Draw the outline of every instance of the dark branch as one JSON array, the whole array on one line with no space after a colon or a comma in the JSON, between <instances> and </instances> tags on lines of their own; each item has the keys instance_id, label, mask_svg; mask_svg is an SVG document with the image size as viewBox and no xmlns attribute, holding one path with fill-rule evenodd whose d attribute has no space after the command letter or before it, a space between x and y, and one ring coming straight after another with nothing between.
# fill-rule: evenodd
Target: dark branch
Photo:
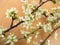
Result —
<instances>
[{"instance_id":1,"label":"dark branch","mask_svg":"<svg viewBox=\"0 0 60 45\"><path fill-rule=\"evenodd\" d=\"M52 1L50 0L45 0L47 1L43 2L38 6L37 7L37 8L33 10L31 14L32 14L37 11L39 7L40 7L44 4L49 1Z\"/></svg>"},{"instance_id":2,"label":"dark branch","mask_svg":"<svg viewBox=\"0 0 60 45\"><path fill-rule=\"evenodd\" d=\"M14 20L12 16L12 19L10 27L14 26L13 25Z\"/></svg>"},{"instance_id":3,"label":"dark branch","mask_svg":"<svg viewBox=\"0 0 60 45\"><path fill-rule=\"evenodd\" d=\"M4 31L4 33L5 33L16 27L24 22L25 21L21 21L19 22L15 25L11 27Z\"/></svg>"},{"instance_id":4,"label":"dark branch","mask_svg":"<svg viewBox=\"0 0 60 45\"><path fill-rule=\"evenodd\" d=\"M39 45L44 45L44 44L49 37L58 29L60 28L60 26L58 27L51 32L45 39L46 40L42 40L44 41Z\"/></svg>"}]
</instances>

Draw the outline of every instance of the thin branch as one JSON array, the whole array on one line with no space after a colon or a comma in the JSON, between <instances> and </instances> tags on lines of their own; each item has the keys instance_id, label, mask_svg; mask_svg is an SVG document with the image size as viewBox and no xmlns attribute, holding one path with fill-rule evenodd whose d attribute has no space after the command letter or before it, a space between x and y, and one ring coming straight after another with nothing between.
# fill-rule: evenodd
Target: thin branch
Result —
<instances>
[{"instance_id":1,"label":"thin branch","mask_svg":"<svg viewBox=\"0 0 60 45\"><path fill-rule=\"evenodd\" d=\"M44 41L39 45L44 45L44 44L49 37L58 29L60 28L60 26L58 27L51 32L45 39L46 40L42 40Z\"/></svg>"},{"instance_id":2,"label":"thin branch","mask_svg":"<svg viewBox=\"0 0 60 45\"><path fill-rule=\"evenodd\" d=\"M41 8L41 6L49 1L52 1L50 0L45 0L47 1L43 2L38 6L37 7L37 8L33 10L31 14L32 14L37 11L40 6Z\"/></svg>"},{"instance_id":3,"label":"thin branch","mask_svg":"<svg viewBox=\"0 0 60 45\"><path fill-rule=\"evenodd\" d=\"M25 21L21 21L19 22L15 25L11 27L4 31L4 33L5 33L16 27L24 22Z\"/></svg>"},{"instance_id":4,"label":"thin branch","mask_svg":"<svg viewBox=\"0 0 60 45\"><path fill-rule=\"evenodd\" d=\"M38 28L28 34L26 35L28 36L35 33L35 32L40 30L40 28ZM24 36L20 38L18 39L20 40L28 38Z\"/></svg>"},{"instance_id":5,"label":"thin branch","mask_svg":"<svg viewBox=\"0 0 60 45\"><path fill-rule=\"evenodd\" d=\"M12 16L12 19L10 27L14 26L13 25L14 20Z\"/></svg>"}]
</instances>

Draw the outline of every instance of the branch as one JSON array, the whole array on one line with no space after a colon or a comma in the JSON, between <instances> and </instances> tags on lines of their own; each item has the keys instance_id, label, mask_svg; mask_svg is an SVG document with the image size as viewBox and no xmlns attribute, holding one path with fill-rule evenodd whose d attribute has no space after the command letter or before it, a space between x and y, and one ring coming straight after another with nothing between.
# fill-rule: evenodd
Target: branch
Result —
<instances>
[{"instance_id":1,"label":"branch","mask_svg":"<svg viewBox=\"0 0 60 45\"><path fill-rule=\"evenodd\" d=\"M15 25L11 27L4 31L4 33L5 33L16 27L24 22L25 21L21 21L19 22Z\"/></svg>"},{"instance_id":2,"label":"branch","mask_svg":"<svg viewBox=\"0 0 60 45\"><path fill-rule=\"evenodd\" d=\"M40 3L38 7L37 5L37 8L32 11L31 14L32 14L37 11L39 7L40 7L44 4L49 1L52 1L50 0L46 0L46 1L41 3L41 5Z\"/></svg>"},{"instance_id":3,"label":"branch","mask_svg":"<svg viewBox=\"0 0 60 45\"><path fill-rule=\"evenodd\" d=\"M28 34L26 35L28 36L35 33L37 30L38 32L40 28L38 28ZM28 38L24 36L20 38L18 39L20 40Z\"/></svg>"},{"instance_id":4,"label":"branch","mask_svg":"<svg viewBox=\"0 0 60 45\"><path fill-rule=\"evenodd\" d=\"M14 26L13 25L14 20L12 16L12 19L10 27Z\"/></svg>"},{"instance_id":5,"label":"branch","mask_svg":"<svg viewBox=\"0 0 60 45\"><path fill-rule=\"evenodd\" d=\"M44 39L46 40L42 40L44 41L39 45L44 45L44 44L49 37L58 29L60 28L60 26L56 28Z\"/></svg>"},{"instance_id":6,"label":"branch","mask_svg":"<svg viewBox=\"0 0 60 45\"><path fill-rule=\"evenodd\" d=\"M13 23L13 19L11 25L12 26L12 27L11 27L4 31L4 33L5 33L16 27L25 21L18 22L16 25L13 26L12 25ZM38 8L47 2L51 0L47 0L47 1L41 3L36 9L31 12L31 14L32 14L38 10Z\"/></svg>"}]
</instances>

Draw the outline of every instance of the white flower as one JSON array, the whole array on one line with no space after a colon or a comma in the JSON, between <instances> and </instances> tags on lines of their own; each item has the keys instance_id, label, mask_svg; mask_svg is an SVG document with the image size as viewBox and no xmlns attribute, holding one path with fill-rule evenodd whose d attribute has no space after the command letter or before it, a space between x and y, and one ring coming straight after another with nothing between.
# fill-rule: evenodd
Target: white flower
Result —
<instances>
[{"instance_id":1,"label":"white flower","mask_svg":"<svg viewBox=\"0 0 60 45\"><path fill-rule=\"evenodd\" d=\"M56 7L58 8L54 8L52 9L54 16L56 16L58 18L60 18L60 7Z\"/></svg>"},{"instance_id":2,"label":"white flower","mask_svg":"<svg viewBox=\"0 0 60 45\"><path fill-rule=\"evenodd\" d=\"M14 16L15 14L15 17L18 12L16 9L17 8L10 8L12 9L8 9L6 13L6 17L10 18Z\"/></svg>"},{"instance_id":3,"label":"white flower","mask_svg":"<svg viewBox=\"0 0 60 45\"><path fill-rule=\"evenodd\" d=\"M52 30L51 23L47 23L49 24L45 24L44 27L43 27L45 32L51 32Z\"/></svg>"},{"instance_id":4,"label":"white flower","mask_svg":"<svg viewBox=\"0 0 60 45\"><path fill-rule=\"evenodd\" d=\"M31 33L26 31L21 30L21 34L23 34L26 38L27 36L27 34Z\"/></svg>"},{"instance_id":5,"label":"white flower","mask_svg":"<svg viewBox=\"0 0 60 45\"><path fill-rule=\"evenodd\" d=\"M30 43L32 38L33 37L28 37L27 39L27 43Z\"/></svg>"},{"instance_id":6,"label":"white flower","mask_svg":"<svg viewBox=\"0 0 60 45\"><path fill-rule=\"evenodd\" d=\"M33 16L34 15L28 15L19 19L25 21L25 22L21 25L27 29L31 26L33 21L34 21Z\"/></svg>"},{"instance_id":7,"label":"white flower","mask_svg":"<svg viewBox=\"0 0 60 45\"><path fill-rule=\"evenodd\" d=\"M54 35L55 39L56 41L58 36L57 32L56 31Z\"/></svg>"},{"instance_id":8,"label":"white flower","mask_svg":"<svg viewBox=\"0 0 60 45\"><path fill-rule=\"evenodd\" d=\"M50 16L47 18L48 22L52 22L56 20L57 18L58 17Z\"/></svg>"},{"instance_id":9,"label":"white flower","mask_svg":"<svg viewBox=\"0 0 60 45\"><path fill-rule=\"evenodd\" d=\"M13 43L18 41L17 37L13 34L9 34L11 35L8 35L7 40L5 44L10 44L8 43L12 44L10 45L15 44Z\"/></svg>"},{"instance_id":10,"label":"white flower","mask_svg":"<svg viewBox=\"0 0 60 45\"><path fill-rule=\"evenodd\" d=\"M0 29L0 37L4 38L4 34L3 36L4 29Z\"/></svg>"},{"instance_id":11,"label":"white flower","mask_svg":"<svg viewBox=\"0 0 60 45\"><path fill-rule=\"evenodd\" d=\"M38 37L39 33L40 32L36 32L35 37L36 39Z\"/></svg>"},{"instance_id":12,"label":"white flower","mask_svg":"<svg viewBox=\"0 0 60 45\"><path fill-rule=\"evenodd\" d=\"M45 44L46 45L50 45L50 40L47 40Z\"/></svg>"},{"instance_id":13,"label":"white flower","mask_svg":"<svg viewBox=\"0 0 60 45\"><path fill-rule=\"evenodd\" d=\"M49 45L50 45L50 40L47 40L48 44Z\"/></svg>"},{"instance_id":14,"label":"white flower","mask_svg":"<svg viewBox=\"0 0 60 45\"><path fill-rule=\"evenodd\" d=\"M33 42L34 45L41 45L37 42Z\"/></svg>"},{"instance_id":15,"label":"white flower","mask_svg":"<svg viewBox=\"0 0 60 45\"><path fill-rule=\"evenodd\" d=\"M29 1L27 0L20 0L21 2L25 2L25 3Z\"/></svg>"},{"instance_id":16,"label":"white flower","mask_svg":"<svg viewBox=\"0 0 60 45\"><path fill-rule=\"evenodd\" d=\"M40 21L37 25L38 28L42 28L43 26Z\"/></svg>"}]
</instances>

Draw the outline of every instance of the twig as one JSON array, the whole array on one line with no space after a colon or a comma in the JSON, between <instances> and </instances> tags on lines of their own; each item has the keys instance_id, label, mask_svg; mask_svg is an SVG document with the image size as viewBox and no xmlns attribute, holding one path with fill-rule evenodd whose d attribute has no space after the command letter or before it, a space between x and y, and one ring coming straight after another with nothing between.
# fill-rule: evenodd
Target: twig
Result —
<instances>
[{"instance_id":1,"label":"twig","mask_svg":"<svg viewBox=\"0 0 60 45\"><path fill-rule=\"evenodd\" d=\"M14 20L12 16L12 19L10 27L14 26L13 25Z\"/></svg>"},{"instance_id":2,"label":"twig","mask_svg":"<svg viewBox=\"0 0 60 45\"><path fill-rule=\"evenodd\" d=\"M40 30L40 28L38 28L28 34L26 35L28 36L35 33L35 32ZM28 38L24 36L20 38L18 39L20 40Z\"/></svg>"},{"instance_id":3,"label":"twig","mask_svg":"<svg viewBox=\"0 0 60 45\"><path fill-rule=\"evenodd\" d=\"M50 0L45 0L47 1L43 2L38 6L37 7L37 8L33 10L31 14L32 14L37 11L39 7L40 7L44 4L49 1L52 1Z\"/></svg>"},{"instance_id":4,"label":"twig","mask_svg":"<svg viewBox=\"0 0 60 45\"><path fill-rule=\"evenodd\" d=\"M4 31L4 33L5 33L16 27L25 21L21 21L19 22L15 25L11 27Z\"/></svg>"},{"instance_id":5,"label":"twig","mask_svg":"<svg viewBox=\"0 0 60 45\"><path fill-rule=\"evenodd\" d=\"M58 29L60 28L60 26L58 27L51 32L45 39L46 40L42 40L44 41L39 45L44 45L44 44L49 37Z\"/></svg>"}]
</instances>

